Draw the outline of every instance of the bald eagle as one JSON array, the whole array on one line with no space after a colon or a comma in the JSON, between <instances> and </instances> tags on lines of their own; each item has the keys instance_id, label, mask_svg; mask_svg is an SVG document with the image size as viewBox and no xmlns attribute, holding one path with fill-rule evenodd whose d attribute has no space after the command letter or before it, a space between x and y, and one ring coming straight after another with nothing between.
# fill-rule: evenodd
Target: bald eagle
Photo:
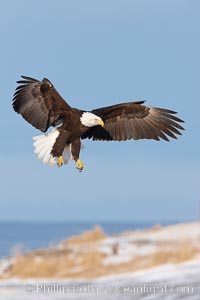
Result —
<instances>
[{"instance_id":1,"label":"bald eagle","mask_svg":"<svg viewBox=\"0 0 200 300\"><path fill-rule=\"evenodd\" d=\"M16 81L19 85L16 89L13 98L13 107L16 112L22 115L23 118L33 126L43 132L47 131L50 126L55 127L49 132L42 135L33 137L34 141L35 152L40 160L47 164L61 166L68 163L71 158L76 162L76 168L81 171L83 170L83 164L79 157L82 146L81 139L91 139L94 141L123 141L131 139L151 139L159 141L161 139L169 141L168 136L172 138L177 139L176 135L181 135L180 130L185 130L179 123L185 122L175 116L176 112L166 109L152 107L143 105L145 101L141 101L125 103L99 108L89 111L81 110L70 106L61 96L56 90L51 82L45 78L41 81L26 76L22 76L22 80Z\"/></svg>"}]
</instances>

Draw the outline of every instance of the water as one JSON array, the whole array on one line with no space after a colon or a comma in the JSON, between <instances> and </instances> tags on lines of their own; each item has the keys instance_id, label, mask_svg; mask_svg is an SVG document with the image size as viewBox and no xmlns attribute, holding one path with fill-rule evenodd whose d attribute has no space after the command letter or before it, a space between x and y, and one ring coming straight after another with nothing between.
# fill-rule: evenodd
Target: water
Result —
<instances>
[{"instance_id":1,"label":"water","mask_svg":"<svg viewBox=\"0 0 200 300\"><path fill-rule=\"evenodd\" d=\"M0 222L0 258L6 257L12 255L19 248L23 252L41 248L44 248L55 245L61 241L66 239L73 235L79 235L86 230L91 230L96 225L100 225L103 229L105 233L110 234L115 234L120 233L126 231L137 229L147 228L152 226L158 224L157 222L139 222L133 223L129 222L123 223L99 222L95 223L83 222L55 223L42 223L20 222ZM162 226L167 223L162 222ZM175 223L174 221L169 223Z\"/></svg>"}]
</instances>

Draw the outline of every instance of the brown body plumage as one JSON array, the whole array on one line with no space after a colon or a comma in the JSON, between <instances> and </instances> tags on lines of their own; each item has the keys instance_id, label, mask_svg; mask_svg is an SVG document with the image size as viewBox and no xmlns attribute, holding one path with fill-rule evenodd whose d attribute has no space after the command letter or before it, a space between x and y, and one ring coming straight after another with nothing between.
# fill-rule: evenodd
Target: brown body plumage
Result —
<instances>
[{"instance_id":1,"label":"brown body plumage","mask_svg":"<svg viewBox=\"0 0 200 300\"><path fill-rule=\"evenodd\" d=\"M23 116L23 118L35 127L43 132L47 131L50 126L54 127L59 126L57 129L59 133L54 143L50 152L53 157L61 157L66 145L71 145L71 152L74 160L79 160L79 155L81 147L81 139L89 138L93 140L120 141L124 141L130 139L151 139L158 140L162 139L169 141L168 137L177 139L176 135L181 135L180 130L185 129L179 124L184 121L175 116L176 112L166 109L156 108L145 106L143 101L124 103L96 109L93 110L89 113L69 106L56 90L52 84L47 78L41 81L28 77L22 76L23 80L18 81L19 85L16 89L13 100L13 107L15 111Z\"/></svg>"}]
</instances>

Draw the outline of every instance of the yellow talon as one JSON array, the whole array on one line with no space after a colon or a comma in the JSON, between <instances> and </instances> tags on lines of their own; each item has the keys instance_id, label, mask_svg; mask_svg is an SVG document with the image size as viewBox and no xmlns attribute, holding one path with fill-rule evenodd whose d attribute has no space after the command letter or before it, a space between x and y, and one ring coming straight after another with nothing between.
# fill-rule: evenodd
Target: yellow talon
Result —
<instances>
[{"instance_id":1,"label":"yellow talon","mask_svg":"<svg viewBox=\"0 0 200 300\"><path fill-rule=\"evenodd\" d=\"M63 157L61 155L58 159L57 163L58 167L62 166L64 163Z\"/></svg>"},{"instance_id":2,"label":"yellow talon","mask_svg":"<svg viewBox=\"0 0 200 300\"><path fill-rule=\"evenodd\" d=\"M76 168L80 171L82 171L84 166L81 160L79 158L76 162Z\"/></svg>"}]
</instances>

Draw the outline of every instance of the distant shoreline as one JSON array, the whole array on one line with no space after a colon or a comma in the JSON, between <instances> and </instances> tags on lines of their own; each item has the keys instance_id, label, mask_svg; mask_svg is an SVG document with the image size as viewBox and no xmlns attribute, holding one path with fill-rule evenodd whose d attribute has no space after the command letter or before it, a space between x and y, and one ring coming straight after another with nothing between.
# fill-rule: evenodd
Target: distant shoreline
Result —
<instances>
[{"instance_id":1,"label":"distant shoreline","mask_svg":"<svg viewBox=\"0 0 200 300\"><path fill-rule=\"evenodd\" d=\"M86 230L91 230L95 225L100 225L104 231L108 234L118 234L125 231L137 229L148 228L159 224L162 225L176 224L181 222L175 221L168 222L166 221L161 222L155 221L144 221L108 222L88 222L80 221L78 222L74 221L66 222L62 221L58 222L51 222L21 221L0 221L0 232L1 240L0 255L0 259L12 255L16 248L21 248L22 252L33 250L39 248L43 248L51 246L56 244L64 239L68 238L73 235L78 235L82 233Z\"/></svg>"}]
</instances>

